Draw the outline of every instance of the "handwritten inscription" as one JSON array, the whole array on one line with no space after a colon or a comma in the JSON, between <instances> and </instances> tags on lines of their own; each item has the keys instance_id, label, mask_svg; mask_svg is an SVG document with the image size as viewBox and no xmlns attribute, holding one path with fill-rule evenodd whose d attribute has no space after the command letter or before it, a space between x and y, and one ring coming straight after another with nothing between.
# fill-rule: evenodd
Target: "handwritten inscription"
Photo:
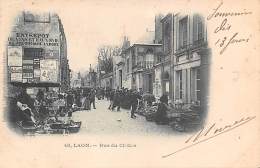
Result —
<instances>
[{"instance_id":1,"label":"handwritten inscription","mask_svg":"<svg viewBox=\"0 0 260 168\"><path fill-rule=\"evenodd\" d=\"M203 128L199 131L193 135L188 138L184 143L186 144L186 146L172 153L162 156L162 158L164 158L168 157L177 153L185 150L199 144L203 142L205 142L218 136L224 133L226 133L234 129L243 125L256 118L256 116L250 116L248 117L244 117L238 120L232 122L223 126L217 126L217 123L214 123L207 128Z\"/></svg>"},{"instance_id":2,"label":"handwritten inscription","mask_svg":"<svg viewBox=\"0 0 260 168\"><path fill-rule=\"evenodd\" d=\"M217 8L213 9L213 11L207 18L207 20L209 20L213 18L220 17L226 17L224 18L228 17L239 16L243 16L252 14L252 12L250 11L245 10L247 9L243 9L243 11L233 12L223 12L219 11L223 4L223 1L221 1L219 5L218 4Z\"/></svg>"},{"instance_id":3,"label":"handwritten inscription","mask_svg":"<svg viewBox=\"0 0 260 168\"><path fill-rule=\"evenodd\" d=\"M231 18L230 17L240 16L240 17L252 14L252 12L245 9L243 11L233 12L226 12L220 11L220 10L223 5L223 1L221 1L221 2L214 10L213 8L213 12L208 15L207 20L210 20L216 18L224 18L220 23L214 30L214 34L215 34L219 35L215 43L215 47L216 45L220 50L220 55L224 53L230 45L238 46L242 44L243 43L248 43L251 37L251 35L247 36L249 37L244 37L240 36L240 30L238 31L231 32L234 27L230 22L227 17ZM227 35L223 35L223 33L229 34ZM223 32L222 34L220 33Z\"/></svg>"}]
</instances>

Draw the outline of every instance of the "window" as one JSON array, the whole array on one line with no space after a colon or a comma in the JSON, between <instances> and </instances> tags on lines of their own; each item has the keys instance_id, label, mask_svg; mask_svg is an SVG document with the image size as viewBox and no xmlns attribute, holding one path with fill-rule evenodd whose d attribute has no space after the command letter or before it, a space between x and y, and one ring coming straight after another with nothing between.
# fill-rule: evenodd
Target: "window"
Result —
<instances>
[{"instance_id":1,"label":"window","mask_svg":"<svg viewBox=\"0 0 260 168\"><path fill-rule=\"evenodd\" d=\"M194 15L193 18L193 40L196 44L197 41L197 43L202 40L203 40L203 20L202 16L198 15Z\"/></svg>"},{"instance_id":2,"label":"window","mask_svg":"<svg viewBox=\"0 0 260 168\"><path fill-rule=\"evenodd\" d=\"M50 21L50 14L48 13L40 13L42 14L36 13L38 14L29 12L24 12L24 20L25 22L29 22L44 23L49 23Z\"/></svg>"},{"instance_id":3,"label":"window","mask_svg":"<svg viewBox=\"0 0 260 168\"><path fill-rule=\"evenodd\" d=\"M199 100L200 102L201 98L201 78L200 69L196 69L195 71L196 75L195 80L195 84L196 86L195 85L196 100Z\"/></svg>"},{"instance_id":4,"label":"window","mask_svg":"<svg viewBox=\"0 0 260 168\"><path fill-rule=\"evenodd\" d=\"M187 27L188 21L188 17L186 17L182 19L179 21L179 48L183 48L183 47L187 46L187 38L188 32Z\"/></svg>"},{"instance_id":5,"label":"window","mask_svg":"<svg viewBox=\"0 0 260 168\"><path fill-rule=\"evenodd\" d=\"M134 54L132 57L132 63L134 67L136 64L136 56Z\"/></svg>"},{"instance_id":6,"label":"window","mask_svg":"<svg viewBox=\"0 0 260 168\"><path fill-rule=\"evenodd\" d=\"M179 72L178 70L179 78L179 98L182 99L183 97L183 85L182 87L183 84L182 73L181 69Z\"/></svg>"},{"instance_id":7,"label":"window","mask_svg":"<svg viewBox=\"0 0 260 168\"><path fill-rule=\"evenodd\" d=\"M203 38L203 27L201 19L198 23L198 40L204 39Z\"/></svg>"},{"instance_id":8,"label":"window","mask_svg":"<svg viewBox=\"0 0 260 168\"><path fill-rule=\"evenodd\" d=\"M43 57L43 49L41 48L24 48L24 56L25 60L27 57L28 59L41 58Z\"/></svg>"},{"instance_id":9,"label":"window","mask_svg":"<svg viewBox=\"0 0 260 168\"><path fill-rule=\"evenodd\" d=\"M127 73L129 73L129 68L130 70L129 65L130 67L129 62L129 58L127 58Z\"/></svg>"},{"instance_id":10,"label":"window","mask_svg":"<svg viewBox=\"0 0 260 168\"><path fill-rule=\"evenodd\" d=\"M164 48L164 52L166 53L169 53L171 48L171 26L169 22L170 21L166 22L164 28L165 26L164 31L164 46L163 44Z\"/></svg>"}]
</instances>

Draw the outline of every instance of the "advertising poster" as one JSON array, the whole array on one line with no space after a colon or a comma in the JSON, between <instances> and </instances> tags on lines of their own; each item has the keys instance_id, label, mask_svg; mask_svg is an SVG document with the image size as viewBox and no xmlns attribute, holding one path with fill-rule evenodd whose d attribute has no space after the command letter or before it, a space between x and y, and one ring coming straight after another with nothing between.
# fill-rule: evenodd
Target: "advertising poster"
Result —
<instances>
[{"instance_id":1,"label":"advertising poster","mask_svg":"<svg viewBox=\"0 0 260 168\"><path fill-rule=\"evenodd\" d=\"M23 79L32 79L33 77L33 73L31 72L23 72Z\"/></svg>"},{"instance_id":2,"label":"advertising poster","mask_svg":"<svg viewBox=\"0 0 260 168\"><path fill-rule=\"evenodd\" d=\"M20 46L8 46L7 53L8 51L8 66L22 66L22 47Z\"/></svg>"},{"instance_id":3,"label":"advertising poster","mask_svg":"<svg viewBox=\"0 0 260 168\"><path fill-rule=\"evenodd\" d=\"M25 72L32 73L33 71L33 64L23 64L23 68L22 66L23 72Z\"/></svg>"},{"instance_id":4,"label":"advertising poster","mask_svg":"<svg viewBox=\"0 0 260 168\"><path fill-rule=\"evenodd\" d=\"M40 78L41 74L40 71L41 73L40 69L34 69L34 78Z\"/></svg>"},{"instance_id":5,"label":"advertising poster","mask_svg":"<svg viewBox=\"0 0 260 168\"><path fill-rule=\"evenodd\" d=\"M22 73L11 73L11 82L22 82Z\"/></svg>"},{"instance_id":6,"label":"advertising poster","mask_svg":"<svg viewBox=\"0 0 260 168\"><path fill-rule=\"evenodd\" d=\"M22 73L22 67L20 66L14 66L16 67L13 66L9 68L11 73Z\"/></svg>"},{"instance_id":7,"label":"advertising poster","mask_svg":"<svg viewBox=\"0 0 260 168\"><path fill-rule=\"evenodd\" d=\"M40 60L40 81L43 82L49 82L54 83L58 82L58 69L57 65L58 63L56 59L43 59L45 60Z\"/></svg>"}]
</instances>

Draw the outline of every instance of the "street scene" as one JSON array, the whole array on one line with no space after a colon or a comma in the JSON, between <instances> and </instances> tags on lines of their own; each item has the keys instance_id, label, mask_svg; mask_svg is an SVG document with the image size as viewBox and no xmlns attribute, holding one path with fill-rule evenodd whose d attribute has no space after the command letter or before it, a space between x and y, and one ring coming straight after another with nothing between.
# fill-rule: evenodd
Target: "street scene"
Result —
<instances>
[{"instance_id":1,"label":"street scene","mask_svg":"<svg viewBox=\"0 0 260 168\"><path fill-rule=\"evenodd\" d=\"M23 135L58 134L115 134L162 135L167 136L182 132L191 132L202 128L207 115L210 60L211 51L208 47L206 26L204 17L198 14L173 13L155 14L151 18L151 26L133 41L127 34L123 22L123 32L116 44L101 41L96 43L96 47L85 50L81 48L78 52L83 54L71 54L74 46L68 39L71 35L67 33L62 19L55 13L34 13L27 11L22 11L14 20L14 25L7 40L6 64L7 72L6 82L7 88L6 92L7 108L6 119L11 130ZM90 51L94 49L94 55L88 56Z\"/></svg>"},{"instance_id":2,"label":"street scene","mask_svg":"<svg viewBox=\"0 0 260 168\"><path fill-rule=\"evenodd\" d=\"M97 100L97 109L89 110L78 111L73 114L73 120L81 120L82 122L81 128L80 132L85 133L94 134L98 133L99 134L126 134L130 133L136 135L168 135L172 134L173 130L169 126L165 125L157 125L153 122L146 122L145 117L139 116L134 120L130 120L129 118L131 114L129 110L123 109L120 111L112 111L106 108L109 106L109 101L103 100Z\"/></svg>"}]
</instances>

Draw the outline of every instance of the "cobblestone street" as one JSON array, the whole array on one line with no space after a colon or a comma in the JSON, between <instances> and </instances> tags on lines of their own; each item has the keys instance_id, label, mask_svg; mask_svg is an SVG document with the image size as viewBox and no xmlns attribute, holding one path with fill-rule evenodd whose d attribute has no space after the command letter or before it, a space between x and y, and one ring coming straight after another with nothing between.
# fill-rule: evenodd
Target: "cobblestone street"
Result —
<instances>
[{"instance_id":1,"label":"cobblestone street","mask_svg":"<svg viewBox=\"0 0 260 168\"><path fill-rule=\"evenodd\" d=\"M129 134L142 135L170 135L174 133L171 127L167 125L157 125L153 122L146 121L145 117L138 115L136 119L130 118L130 110L123 109L122 108L120 112L108 110L109 101L105 100L96 100L96 109L92 109L88 111L87 110L81 111L77 111L73 113L73 121L82 121L82 125L79 134L83 133L109 134Z\"/></svg>"}]
</instances>

